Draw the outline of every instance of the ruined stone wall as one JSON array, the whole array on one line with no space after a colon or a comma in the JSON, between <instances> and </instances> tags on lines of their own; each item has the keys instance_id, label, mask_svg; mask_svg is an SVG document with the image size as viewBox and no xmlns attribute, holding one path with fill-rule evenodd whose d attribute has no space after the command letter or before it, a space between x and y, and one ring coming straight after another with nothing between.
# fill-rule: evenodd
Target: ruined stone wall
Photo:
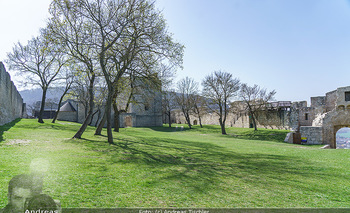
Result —
<instances>
[{"instance_id":1,"label":"ruined stone wall","mask_svg":"<svg viewBox=\"0 0 350 213\"><path fill-rule=\"evenodd\" d=\"M312 126L312 123L315 118L315 112L313 108L309 107L306 107L299 109L299 122L300 126Z\"/></svg>"},{"instance_id":2,"label":"ruined stone wall","mask_svg":"<svg viewBox=\"0 0 350 213\"><path fill-rule=\"evenodd\" d=\"M334 90L334 91L326 93L326 103L325 107L326 112L329 112L333 110L334 109L335 109L337 97L336 90Z\"/></svg>"},{"instance_id":3,"label":"ruined stone wall","mask_svg":"<svg viewBox=\"0 0 350 213\"><path fill-rule=\"evenodd\" d=\"M225 125L229 127L234 127L249 128L249 117L245 115L247 114L243 114L240 116L235 115L231 113L229 113L227 117ZM205 114L201 116L201 121L203 125L220 125L219 120L219 116L215 113L205 113ZM187 124L187 122L185 119L184 114L180 111L182 110L174 110L172 113L172 121L174 121L174 123L181 124ZM199 125L199 119L197 116L192 114L191 116L190 114L190 120L192 125ZM167 123L167 118L166 121Z\"/></svg>"},{"instance_id":4,"label":"ruined stone wall","mask_svg":"<svg viewBox=\"0 0 350 213\"><path fill-rule=\"evenodd\" d=\"M346 93L350 93L350 86L346 87L344 87L338 88L336 94L337 92L336 106L338 107L350 109L350 102L348 101L346 101L345 94Z\"/></svg>"},{"instance_id":5,"label":"ruined stone wall","mask_svg":"<svg viewBox=\"0 0 350 213\"><path fill-rule=\"evenodd\" d=\"M262 111L258 113L257 114L257 119L258 123L257 127L259 128L274 129L290 129L290 117L291 113L290 111L282 110L265 110L267 111Z\"/></svg>"},{"instance_id":6,"label":"ruined stone wall","mask_svg":"<svg viewBox=\"0 0 350 213\"><path fill-rule=\"evenodd\" d=\"M306 138L307 142L305 143L311 145L318 144L322 144L323 142L323 136L322 127L317 127L305 126L301 126L300 129L301 137L304 138L302 137Z\"/></svg>"},{"instance_id":7,"label":"ruined stone wall","mask_svg":"<svg viewBox=\"0 0 350 213\"><path fill-rule=\"evenodd\" d=\"M297 103L299 102L296 102L292 103L292 105L290 115L289 117L290 121L290 126L291 130L296 131L298 130L299 126L299 109L297 107Z\"/></svg>"},{"instance_id":8,"label":"ruined stone wall","mask_svg":"<svg viewBox=\"0 0 350 213\"><path fill-rule=\"evenodd\" d=\"M257 128L275 129L290 129L290 111L280 111L274 110L270 111L258 113ZM225 125L228 127L233 127L248 128L252 127L252 122L249 117L248 113L242 113L235 114L230 112L227 117ZM219 116L215 113L205 113L201 118L203 125L219 125ZM172 114L172 120L175 120L175 123L180 124L186 124L185 118L183 114L180 110L175 110ZM199 125L199 121L198 117L194 115L190 115L191 125Z\"/></svg>"},{"instance_id":9,"label":"ruined stone wall","mask_svg":"<svg viewBox=\"0 0 350 213\"><path fill-rule=\"evenodd\" d=\"M233 114L231 119L229 119L229 122L228 122L231 127L250 128L250 120L248 114L249 113L239 113L237 114Z\"/></svg>"},{"instance_id":10,"label":"ruined stone wall","mask_svg":"<svg viewBox=\"0 0 350 213\"><path fill-rule=\"evenodd\" d=\"M312 126L312 123L316 116L316 112L314 107L308 107L306 101L302 101L298 102L294 102L292 103L290 117L289 116L290 123L289 125L292 130L297 131L298 131L300 126ZM320 99L317 99L317 98L313 100L313 104L315 105L320 104Z\"/></svg>"},{"instance_id":11,"label":"ruined stone wall","mask_svg":"<svg viewBox=\"0 0 350 213\"><path fill-rule=\"evenodd\" d=\"M11 82L10 76L6 71L4 66L2 62L0 62L0 125L3 125L12 121L22 116L24 110L23 109L23 100L12 81Z\"/></svg>"},{"instance_id":12,"label":"ruined stone wall","mask_svg":"<svg viewBox=\"0 0 350 213\"><path fill-rule=\"evenodd\" d=\"M135 118L136 120L133 126L136 127L163 126L162 115L162 97L161 93L157 92L153 93L150 93L146 95L145 94L133 97L137 100L135 104L131 104L130 112L135 114Z\"/></svg>"},{"instance_id":13,"label":"ruined stone wall","mask_svg":"<svg viewBox=\"0 0 350 213\"><path fill-rule=\"evenodd\" d=\"M162 117L162 108L161 100L162 98L160 93L157 93L152 96L148 96L148 101L143 101L141 96L135 96L136 102L131 104L130 105L127 113L123 113L119 115L120 121L120 127L124 127L129 126L138 127L163 126ZM72 121L76 122L83 123L85 119L85 108L83 104L75 101L71 101L72 105L78 112L59 112L58 120ZM94 115L92 120L91 125L95 125L99 122L102 117L104 113L104 109L102 106L100 110L100 115L98 115L98 112ZM112 107L112 111L111 115L112 121L112 127L114 127L114 112ZM125 102L124 98L123 100L118 100L118 103L121 103L123 109L125 106ZM93 111L96 112L98 108L96 106Z\"/></svg>"},{"instance_id":14,"label":"ruined stone wall","mask_svg":"<svg viewBox=\"0 0 350 213\"><path fill-rule=\"evenodd\" d=\"M326 103L326 97L324 96L321 96L317 97L311 97L311 107L313 108L324 107Z\"/></svg>"},{"instance_id":15,"label":"ruined stone wall","mask_svg":"<svg viewBox=\"0 0 350 213\"><path fill-rule=\"evenodd\" d=\"M323 120L323 127L322 125L323 131L323 144L329 144L332 148L336 148L336 132L340 129L344 127L350 127L350 110L345 109L341 110L336 109L327 113L325 116Z\"/></svg>"}]
</instances>

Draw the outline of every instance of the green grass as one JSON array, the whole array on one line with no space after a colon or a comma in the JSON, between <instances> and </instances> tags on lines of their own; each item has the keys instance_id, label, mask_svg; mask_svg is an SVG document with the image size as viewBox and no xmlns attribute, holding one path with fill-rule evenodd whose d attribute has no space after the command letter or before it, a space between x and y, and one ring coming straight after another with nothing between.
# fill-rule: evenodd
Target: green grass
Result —
<instances>
[{"instance_id":1,"label":"green grass","mask_svg":"<svg viewBox=\"0 0 350 213\"><path fill-rule=\"evenodd\" d=\"M55 125L48 122L40 124L34 120L22 119L0 128L0 208L7 204L7 184L14 175L30 172L30 162L36 158L45 159L50 163L49 171L45 174L44 192L61 201L63 207L350 207L350 185L349 181L350 169L350 150L324 150L317 146L298 145L282 143L287 131L279 130L260 130L256 132L250 129L227 128L228 135L221 135L219 126L206 126L202 129L196 126L190 131L186 126L182 132L179 128L158 127L150 128L126 128L114 134L116 145L109 145L105 136L94 136L94 127L89 127L81 140L70 139L79 128L79 124L59 121Z\"/></svg>"}]
</instances>

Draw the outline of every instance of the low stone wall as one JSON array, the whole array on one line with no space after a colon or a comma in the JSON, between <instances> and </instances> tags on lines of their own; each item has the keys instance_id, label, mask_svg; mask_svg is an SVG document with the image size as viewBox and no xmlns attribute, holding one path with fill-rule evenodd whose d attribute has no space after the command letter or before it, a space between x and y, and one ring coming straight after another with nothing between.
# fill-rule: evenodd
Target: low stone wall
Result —
<instances>
[{"instance_id":1,"label":"low stone wall","mask_svg":"<svg viewBox=\"0 0 350 213\"><path fill-rule=\"evenodd\" d=\"M12 121L16 119L17 118L22 117L24 111L25 111L22 97L21 96L17 90L15 86L11 80L10 76L5 69L5 68L2 62L0 62L0 125L3 125Z\"/></svg>"},{"instance_id":2,"label":"low stone wall","mask_svg":"<svg viewBox=\"0 0 350 213\"><path fill-rule=\"evenodd\" d=\"M290 111L270 111L258 113L257 128L274 129L290 129ZM225 123L227 127L252 128L252 122L249 117L248 113L241 113L235 114L230 112L227 116L226 123ZM201 116L201 120L203 125L220 125L219 120L219 116L215 113L207 113ZM174 110L171 115L174 123L183 124L187 123L185 119L184 114L179 110ZM199 125L199 120L197 116L192 114L190 115L191 125ZM169 117L165 116L165 123L168 123L168 118Z\"/></svg>"},{"instance_id":3,"label":"low stone wall","mask_svg":"<svg viewBox=\"0 0 350 213\"><path fill-rule=\"evenodd\" d=\"M301 126L300 129L301 137L304 138L306 137L307 139L307 143L305 144L323 144L322 127L317 127L305 126Z\"/></svg>"}]
</instances>

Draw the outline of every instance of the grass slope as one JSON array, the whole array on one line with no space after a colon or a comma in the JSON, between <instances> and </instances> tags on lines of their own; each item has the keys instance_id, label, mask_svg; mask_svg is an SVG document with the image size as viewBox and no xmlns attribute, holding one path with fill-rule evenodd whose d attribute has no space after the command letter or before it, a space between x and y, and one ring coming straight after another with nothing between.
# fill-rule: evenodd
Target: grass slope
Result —
<instances>
[{"instance_id":1,"label":"grass slope","mask_svg":"<svg viewBox=\"0 0 350 213\"><path fill-rule=\"evenodd\" d=\"M33 120L22 119L0 128L0 207L6 205L7 184L14 175L29 172L31 161L36 158L45 159L50 163L49 171L45 175L44 192L61 201L63 207L350 207L350 185L348 180L350 171L349 150L323 150L318 146L306 146L282 143L287 131L280 130L260 130L256 132L250 129L227 128L228 135L220 135L220 128L216 126L206 126L202 129L196 126L192 131L186 128L182 131L178 128L159 127L153 128L126 128L114 134L117 145L108 145L106 136L94 136L94 127L89 127L81 140L70 139L78 128L79 124L68 122L48 123L40 124Z\"/></svg>"}]
</instances>

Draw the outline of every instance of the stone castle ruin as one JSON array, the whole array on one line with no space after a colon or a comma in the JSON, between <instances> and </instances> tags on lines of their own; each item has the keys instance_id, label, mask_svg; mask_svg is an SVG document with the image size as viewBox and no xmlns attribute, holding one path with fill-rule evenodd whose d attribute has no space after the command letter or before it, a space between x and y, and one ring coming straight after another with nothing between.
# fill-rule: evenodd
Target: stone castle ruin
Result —
<instances>
[{"instance_id":1,"label":"stone castle ruin","mask_svg":"<svg viewBox=\"0 0 350 213\"><path fill-rule=\"evenodd\" d=\"M324 98L325 102L316 106L314 111L315 117L314 121L310 127L301 127L300 131L302 136L307 137L316 133L317 132L320 136L318 139L319 143L325 144L329 144L331 148L337 148L336 141L336 135L337 131L344 127L350 127L350 86L346 87L341 87L334 91L327 93ZM309 128L313 128L315 130L307 129Z\"/></svg>"},{"instance_id":2,"label":"stone castle ruin","mask_svg":"<svg viewBox=\"0 0 350 213\"><path fill-rule=\"evenodd\" d=\"M142 91L134 94L133 97L133 103L131 103L127 111L120 114L120 127L139 127L162 126L162 106L161 102L162 98L161 93L147 90L148 89L142 89ZM23 99L10 78L10 76L5 69L4 65L0 61L0 125L3 125L21 117L26 117L26 105L23 101ZM61 107L58 116L58 120L70 121L82 123L85 119L87 111L85 105L80 102L72 100L69 100ZM56 112L57 106L53 107L51 105L51 110L49 107L45 107L44 118L52 118ZM91 125L96 125L102 118L104 111L102 106L100 112L94 116ZM122 105L126 105L126 98L121 98L118 102ZM114 117L114 113L111 114L112 118ZM96 111L97 107L93 110Z\"/></svg>"},{"instance_id":3,"label":"stone castle ruin","mask_svg":"<svg viewBox=\"0 0 350 213\"><path fill-rule=\"evenodd\" d=\"M326 93L325 96L311 97L311 103L309 107L306 101L297 102L283 101L270 103L266 108L258 113L257 122L259 128L280 129L284 129L293 131L286 137L286 142L294 143L317 144L323 144L328 145L332 148L337 148L336 133L344 127L350 127L350 86L346 87L341 87L333 91ZM135 99L137 103L131 104L127 112L120 114L120 127L161 126L163 122L167 123L167 116L162 119L161 98L161 93L150 96L146 102L141 95L136 95ZM0 125L3 125L21 117L26 117L26 105L10 78L10 76L5 69L4 64L0 62ZM249 115L244 109L244 104L241 102L233 102L231 108L235 110L229 114L227 120L227 125L233 127L252 128L252 121ZM62 107L58 117L62 120L82 122L85 117L84 108L81 104L73 101L66 104ZM219 125L218 116L214 113L207 112L202 115L202 124ZM174 110L172 113L172 123L185 123L185 119L180 110ZM194 126L199 124L198 118L193 115L191 117ZM92 125L96 124L101 117L97 115L92 122Z\"/></svg>"},{"instance_id":4,"label":"stone castle ruin","mask_svg":"<svg viewBox=\"0 0 350 213\"><path fill-rule=\"evenodd\" d=\"M324 96L315 97L311 97L311 104L308 108L306 101L297 103L298 107L294 108L295 114L297 116L291 130L294 130L296 134L300 134L301 142L308 144L328 144L332 148L337 148L336 137L337 131L344 127L350 127L350 86L346 87L341 87L333 91L329 92ZM299 139L293 138L289 138L288 142L295 142Z\"/></svg>"},{"instance_id":5,"label":"stone castle ruin","mask_svg":"<svg viewBox=\"0 0 350 213\"><path fill-rule=\"evenodd\" d=\"M145 127L162 126L162 106L161 102L162 98L161 93L152 93L147 95L147 99L142 95L133 94L133 102L129 104L128 110L119 114L120 128L130 127ZM59 111L57 119L59 120L77 122L81 123L85 120L87 108L80 102L72 100L70 100L63 104ZM92 119L91 124L95 126L99 123L103 116L104 112L104 107L100 107L100 111L95 105L93 112L99 111L94 114ZM119 98L117 101L122 109L126 104L126 98ZM114 111L112 110L111 116L113 121L114 115ZM112 120L112 127L114 127L114 123ZM105 125L106 128L106 122Z\"/></svg>"},{"instance_id":6,"label":"stone castle ruin","mask_svg":"<svg viewBox=\"0 0 350 213\"><path fill-rule=\"evenodd\" d=\"M0 64L0 125L3 125L12 121L16 119L17 118L24 117L26 112L25 107L26 109L25 103L23 103L23 100L21 96L15 86L11 80L9 73L6 70L4 65L1 61Z\"/></svg>"},{"instance_id":7,"label":"stone castle ruin","mask_svg":"<svg viewBox=\"0 0 350 213\"><path fill-rule=\"evenodd\" d=\"M263 110L259 112L257 118L258 124L258 128L279 129L284 129L293 131L286 137L286 142L294 143L315 144L323 144L328 145L332 148L337 148L336 137L337 131L344 127L350 127L350 86L339 88L333 91L326 93L325 96L311 97L311 103L309 107L306 101L294 102L286 101L272 102ZM240 101L232 103L231 108L235 110L229 114L227 118L226 125L233 127L252 128L253 126L252 121L248 114L244 109L244 104ZM201 119L203 124L219 125L218 116L214 113L207 112L203 114ZM172 123L186 123L183 114L179 109L172 112ZM198 118L192 114L191 119L194 125L198 125ZM164 116L165 122L168 122Z\"/></svg>"}]
</instances>

